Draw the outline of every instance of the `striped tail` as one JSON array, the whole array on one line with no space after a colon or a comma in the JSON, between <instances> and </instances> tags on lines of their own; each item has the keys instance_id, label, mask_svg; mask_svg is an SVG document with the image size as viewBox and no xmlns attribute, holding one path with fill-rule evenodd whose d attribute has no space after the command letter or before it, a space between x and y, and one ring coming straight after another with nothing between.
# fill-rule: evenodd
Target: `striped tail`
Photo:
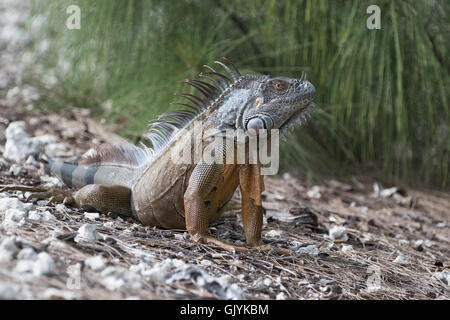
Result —
<instances>
[{"instance_id":1,"label":"striped tail","mask_svg":"<svg viewBox=\"0 0 450 320\"><path fill-rule=\"evenodd\" d=\"M79 163L73 163L56 161L49 159L45 159L51 172L61 180L66 186L77 189L89 184L120 185L127 187L131 187L143 164L147 159L148 154L142 149L130 144L122 145L103 144L85 155Z\"/></svg>"},{"instance_id":2,"label":"striped tail","mask_svg":"<svg viewBox=\"0 0 450 320\"><path fill-rule=\"evenodd\" d=\"M137 171L134 168L111 164L109 165L86 165L73 163L48 160L48 166L51 172L61 180L66 185L71 188L77 189L89 184L118 185L129 187L131 186Z\"/></svg>"}]
</instances>

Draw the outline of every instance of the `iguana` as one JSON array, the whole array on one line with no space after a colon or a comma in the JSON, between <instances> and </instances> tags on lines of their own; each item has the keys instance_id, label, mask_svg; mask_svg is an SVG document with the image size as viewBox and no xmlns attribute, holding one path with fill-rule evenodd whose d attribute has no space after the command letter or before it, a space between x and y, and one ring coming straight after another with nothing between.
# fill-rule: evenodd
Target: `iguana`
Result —
<instances>
[{"instance_id":1,"label":"iguana","mask_svg":"<svg viewBox=\"0 0 450 320\"><path fill-rule=\"evenodd\" d=\"M206 152L223 159L236 147L236 143L231 145L219 144L210 136L205 135L206 129L214 129L218 136L231 129L240 129L247 133L260 130L279 129L282 136L308 116L313 106L315 88L303 75L297 79L282 77L242 75L232 63L215 61L222 69L222 73L205 64L206 72L199 74L204 80L185 80L196 89L196 94L185 93L179 94L186 102L180 103L185 109L166 113L151 122L146 136L151 144L138 146L130 144L104 144L89 152L77 164L49 160L48 164L52 172L71 188L78 189L65 200L79 207L113 212L134 217L145 225L154 226L170 229L186 229L194 242L215 244L229 251L239 250L246 247L231 244L211 236L209 232L209 223L219 217L239 185L241 192L242 218L247 246L260 246L263 215L261 193L264 189L263 178L260 173L261 164L238 164L234 155L232 162L211 163L204 160ZM174 163L170 155L180 153L192 144L197 139L204 143L202 149L190 153L194 158L200 156L199 161L187 163ZM200 121L203 127L198 133L194 127Z\"/></svg>"}]
</instances>

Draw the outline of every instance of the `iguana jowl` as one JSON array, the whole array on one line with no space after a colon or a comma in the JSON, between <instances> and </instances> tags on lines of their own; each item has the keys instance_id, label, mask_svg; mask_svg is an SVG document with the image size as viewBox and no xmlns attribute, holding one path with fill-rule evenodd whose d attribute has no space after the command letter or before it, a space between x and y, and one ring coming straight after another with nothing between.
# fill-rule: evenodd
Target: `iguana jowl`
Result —
<instances>
[{"instance_id":1,"label":"iguana jowl","mask_svg":"<svg viewBox=\"0 0 450 320\"><path fill-rule=\"evenodd\" d=\"M267 76L241 75L234 65L216 61L224 70L223 74L206 65L207 71L199 75L205 80L185 80L196 89L198 94L179 94L189 103L181 103L187 109L165 113L151 122L149 131L146 135L153 147L141 146L104 144L86 155L78 164L50 161L50 170L67 185L78 190L73 195L74 203L80 207L93 208L100 211L110 211L133 216L146 225L177 229L186 228L194 242L213 243L229 250L235 250L235 246L210 236L208 223L219 217L225 205L230 199L239 185L242 197L242 216L247 245L253 246L260 245L263 213L260 195L264 188L259 164L217 163L204 162L176 164L169 158L193 142L194 122L201 121L204 129L216 129L219 133L231 129L241 129L245 131L252 129L280 129L280 135L284 134L309 113L313 105L315 88L303 75L298 79ZM230 150L223 145L216 149L224 158ZM205 147L212 141L202 135Z\"/></svg>"}]
</instances>

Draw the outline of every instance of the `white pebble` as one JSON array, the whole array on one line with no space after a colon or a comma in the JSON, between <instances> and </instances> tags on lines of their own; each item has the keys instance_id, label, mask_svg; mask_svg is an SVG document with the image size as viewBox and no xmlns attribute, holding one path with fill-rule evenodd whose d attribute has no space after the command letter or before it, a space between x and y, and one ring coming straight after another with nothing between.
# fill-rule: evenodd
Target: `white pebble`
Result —
<instances>
[{"instance_id":1,"label":"white pebble","mask_svg":"<svg viewBox=\"0 0 450 320\"><path fill-rule=\"evenodd\" d=\"M39 252L37 259L34 264L33 269L33 275L38 276L44 275L53 272L55 268L54 262L52 258L49 254L45 252L41 252L40 254Z\"/></svg>"},{"instance_id":2,"label":"white pebble","mask_svg":"<svg viewBox=\"0 0 450 320\"><path fill-rule=\"evenodd\" d=\"M322 189L321 187L316 185L317 186L314 186L310 189L307 192L307 196L312 199L320 199L322 195L321 193Z\"/></svg>"},{"instance_id":3,"label":"white pebble","mask_svg":"<svg viewBox=\"0 0 450 320\"><path fill-rule=\"evenodd\" d=\"M343 240L344 242L348 240L347 230L346 227L342 226L334 226L333 228L329 229L329 237L333 240Z\"/></svg>"},{"instance_id":4,"label":"white pebble","mask_svg":"<svg viewBox=\"0 0 450 320\"><path fill-rule=\"evenodd\" d=\"M74 240L75 242L86 241L93 241L97 240L101 238L99 232L98 234L96 225L90 224L84 224L79 228L78 233Z\"/></svg>"},{"instance_id":5,"label":"white pebble","mask_svg":"<svg viewBox=\"0 0 450 320\"><path fill-rule=\"evenodd\" d=\"M307 254L311 256L317 256L320 252L320 250L316 247L318 246L313 245L309 245L305 247L301 247L295 250L295 253L300 254Z\"/></svg>"},{"instance_id":6,"label":"white pebble","mask_svg":"<svg viewBox=\"0 0 450 320\"><path fill-rule=\"evenodd\" d=\"M276 300L286 300L287 298L286 294L284 292L280 292L280 293L276 295Z\"/></svg>"},{"instance_id":7,"label":"white pebble","mask_svg":"<svg viewBox=\"0 0 450 320\"><path fill-rule=\"evenodd\" d=\"M5 213L5 217L3 222L2 225L5 226L18 227L24 225L25 221L25 219L27 216L27 212L21 210L15 209L7 209Z\"/></svg>"},{"instance_id":8,"label":"white pebble","mask_svg":"<svg viewBox=\"0 0 450 320\"><path fill-rule=\"evenodd\" d=\"M40 213L35 210L31 211L30 211L27 218L29 220L36 221L40 221L42 217Z\"/></svg>"},{"instance_id":9,"label":"white pebble","mask_svg":"<svg viewBox=\"0 0 450 320\"><path fill-rule=\"evenodd\" d=\"M87 259L83 262L93 270L96 271L101 271L105 269L106 265L102 257L103 256L98 255L98 256L91 257Z\"/></svg>"},{"instance_id":10,"label":"white pebble","mask_svg":"<svg viewBox=\"0 0 450 320\"><path fill-rule=\"evenodd\" d=\"M20 162L24 161L31 155L37 155L43 152L44 148L44 143L38 139L29 137L27 131L26 123L23 121L17 121L10 123L6 131L6 139L5 150L3 155L6 159L11 160L16 162Z\"/></svg>"},{"instance_id":11,"label":"white pebble","mask_svg":"<svg viewBox=\"0 0 450 320\"><path fill-rule=\"evenodd\" d=\"M444 270L440 272L435 272L433 275L434 278L438 279L448 285L450 285L450 271L446 270Z\"/></svg>"},{"instance_id":12,"label":"white pebble","mask_svg":"<svg viewBox=\"0 0 450 320\"><path fill-rule=\"evenodd\" d=\"M204 266L211 266L213 264L210 260L206 260L205 259L201 260L200 264Z\"/></svg>"},{"instance_id":13,"label":"white pebble","mask_svg":"<svg viewBox=\"0 0 450 320\"><path fill-rule=\"evenodd\" d=\"M19 290L19 287L15 285L11 285L3 283L0 283L0 299L4 300L8 300L17 299L17 295Z\"/></svg>"},{"instance_id":14,"label":"white pebble","mask_svg":"<svg viewBox=\"0 0 450 320\"><path fill-rule=\"evenodd\" d=\"M353 249L352 245L343 245L341 250L343 253L352 252L353 250Z\"/></svg>"},{"instance_id":15,"label":"white pebble","mask_svg":"<svg viewBox=\"0 0 450 320\"><path fill-rule=\"evenodd\" d=\"M394 259L393 263L396 263L402 265L406 265L407 263L407 262L404 258L404 257L400 255L398 256Z\"/></svg>"},{"instance_id":16,"label":"white pebble","mask_svg":"<svg viewBox=\"0 0 450 320\"><path fill-rule=\"evenodd\" d=\"M34 250L33 248L29 247L21 249L17 256L17 259L23 260L36 261L38 257L38 256Z\"/></svg>"},{"instance_id":17,"label":"white pebble","mask_svg":"<svg viewBox=\"0 0 450 320\"><path fill-rule=\"evenodd\" d=\"M11 261L19 250L18 244L15 236L11 236L11 237L6 238L1 242L0 247L0 262L7 262Z\"/></svg>"},{"instance_id":18,"label":"white pebble","mask_svg":"<svg viewBox=\"0 0 450 320\"><path fill-rule=\"evenodd\" d=\"M43 211L42 217L42 221L45 222L53 222L57 220L55 216L49 211L45 211L44 213Z\"/></svg>"},{"instance_id":19,"label":"white pebble","mask_svg":"<svg viewBox=\"0 0 450 320\"><path fill-rule=\"evenodd\" d=\"M280 237L282 236L283 232L282 230L271 230L267 232L266 232L265 236L273 238Z\"/></svg>"},{"instance_id":20,"label":"white pebble","mask_svg":"<svg viewBox=\"0 0 450 320\"><path fill-rule=\"evenodd\" d=\"M268 287L272 284L272 280L269 278L265 278L263 282L266 287Z\"/></svg>"},{"instance_id":21,"label":"white pebble","mask_svg":"<svg viewBox=\"0 0 450 320\"><path fill-rule=\"evenodd\" d=\"M9 170L9 172L11 175L18 176L22 173L23 169L22 167L17 164L13 164L13 166L12 164Z\"/></svg>"},{"instance_id":22,"label":"white pebble","mask_svg":"<svg viewBox=\"0 0 450 320\"><path fill-rule=\"evenodd\" d=\"M11 197L6 197L8 198L4 198L0 199L0 215L5 212L9 209L15 209L27 212L31 209L32 205L33 204L22 203L19 199Z\"/></svg>"},{"instance_id":23,"label":"white pebble","mask_svg":"<svg viewBox=\"0 0 450 320\"><path fill-rule=\"evenodd\" d=\"M94 220L99 218L100 217L99 213L93 212L86 212L85 211L84 216L86 219Z\"/></svg>"}]
</instances>

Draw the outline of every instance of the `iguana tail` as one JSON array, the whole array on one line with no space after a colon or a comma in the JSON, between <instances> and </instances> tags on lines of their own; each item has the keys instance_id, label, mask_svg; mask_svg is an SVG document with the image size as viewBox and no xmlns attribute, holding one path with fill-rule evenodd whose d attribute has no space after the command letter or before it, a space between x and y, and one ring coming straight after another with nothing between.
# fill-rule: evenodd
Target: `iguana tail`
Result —
<instances>
[{"instance_id":1,"label":"iguana tail","mask_svg":"<svg viewBox=\"0 0 450 320\"><path fill-rule=\"evenodd\" d=\"M87 153L78 163L73 163L56 161L49 159L45 159L51 172L69 187L77 189L89 184L120 185L130 187L139 173L139 169L144 160L148 156L145 150L130 144L122 145L103 144Z\"/></svg>"}]
</instances>

